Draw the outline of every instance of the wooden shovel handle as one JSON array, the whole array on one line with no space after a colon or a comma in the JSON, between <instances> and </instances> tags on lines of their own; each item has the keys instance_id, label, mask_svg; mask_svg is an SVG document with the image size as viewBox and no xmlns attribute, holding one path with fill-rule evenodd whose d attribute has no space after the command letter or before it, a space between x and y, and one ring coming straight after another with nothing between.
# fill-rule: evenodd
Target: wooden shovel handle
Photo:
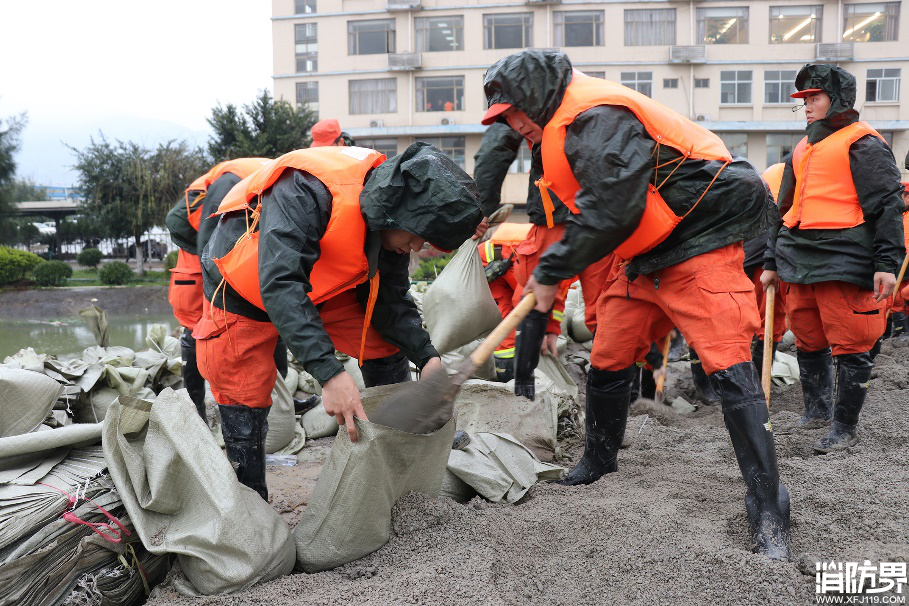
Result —
<instances>
[{"instance_id":1,"label":"wooden shovel handle","mask_svg":"<svg viewBox=\"0 0 909 606\"><path fill-rule=\"evenodd\" d=\"M895 286L893 294L893 300L895 303L895 299L899 291L902 282L905 276L906 271L909 264L909 253L907 253L902 264L901 268L897 277ZM892 312L892 304L886 314L888 318Z\"/></svg>"},{"instance_id":2,"label":"wooden shovel handle","mask_svg":"<svg viewBox=\"0 0 909 606\"><path fill-rule=\"evenodd\" d=\"M483 341L471 354L470 359L474 364L479 365L483 363L494 353L495 349L520 323L536 305L536 298L534 294L530 293L522 299L519 303L502 321Z\"/></svg>"},{"instance_id":3,"label":"wooden shovel handle","mask_svg":"<svg viewBox=\"0 0 909 606\"><path fill-rule=\"evenodd\" d=\"M662 348L662 366L661 371L656 380L656 393L661 394L663 393L666 376L668 369L668 363L673 331L671 330L666 336Z\"/></svg>"},{"instance_id":4,"label":"wooden shovel handle","mask_svg":"<svg viewBox=\"0 0 909 606\"><path fill-rule=\"evenodd\" d=\"M773 349L774 345L773 341L774 333L775 304L776 286L770 283L765 291L765 315L764 348L762 366L762 384L768 409L770 405L771 373L773 357Z\"/></svg>"}]
</instances>

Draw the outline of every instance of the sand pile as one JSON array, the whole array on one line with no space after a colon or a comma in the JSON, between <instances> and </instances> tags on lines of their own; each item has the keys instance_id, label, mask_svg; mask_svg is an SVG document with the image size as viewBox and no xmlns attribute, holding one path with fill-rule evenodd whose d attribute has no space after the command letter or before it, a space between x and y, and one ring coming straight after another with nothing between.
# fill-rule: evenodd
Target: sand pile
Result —
<instances>
[{"instance_id":1,"label":"sand pile","mask_svg":"<svg viewBox=\"0 0 909 606\"><path fill-rule=\"evenodd\" d=\"M634 444L620 454L620 471L588 487L566 488L556 485L538 485L517 505L491 505L476 499L468 505L411 494L396 506L391 542L371 556L326 573L291 575L231 596L186 600L162 585L148 604L236 605L373 604L634 604L639 603L814 604L815 561L909 561L909 468L909 420L904 389L909 385L909 352L904 343L886 344L878 361L861 424L862 442L849 452L817 457L810 448L825 429L800 430L794 427L802 408L800 385L773 389L773 417L782 476L792 495L793 562L773 562L749 553L743 501L744 490L718 407L703 408L688 416L636 414L628 421ZM301 468L301 489L284 477L273 500L292 524L299 515L296 506L310 490L317 461L311 457ZM692 396L688 373L677 372L667 396ZM578 443L569 439L563 445L571 462L580 456Z\"/></svg>"}]
</instances>

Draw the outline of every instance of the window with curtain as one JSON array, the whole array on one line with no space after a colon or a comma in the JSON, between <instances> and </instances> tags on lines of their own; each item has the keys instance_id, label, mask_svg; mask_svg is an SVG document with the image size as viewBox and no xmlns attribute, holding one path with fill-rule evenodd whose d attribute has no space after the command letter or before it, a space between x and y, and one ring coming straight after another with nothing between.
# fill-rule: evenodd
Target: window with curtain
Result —
<instances>
[{"instance_id":1,"label":"window with curtain","mask_svg":"<svg viewBox=\"0 0 909 606\"><path fill-rule=\"evenodd\" d=\"M625 46L676 45L676 9L625 9L624 14L625 32L624 36Z\"/></svg>"},{"instance_id":2,"label":"window with curtain","mask_svg":"<svg viewBox=\"0 0 909 606\"><path fill-rule=\"evenodd\" d=\"M393 156L397 155L397 140L394 138L375 138L359 139L359 137L356 141L357 146L373 149L382 153L389 158Z\"/></svg>"},{"instance_id":3,"label":"window with curtain","mask_svg":"<svg viewBox=\"0 0 909 606\"><path fill-rule=\"evenodd\" d=\"M748 28L749 11L748 7L718 7L714 8L696 8L697 30L697 39L700 44L745 44L749 43Z\"/></svg>"},{"instance_id":4,"label":"window with curtain","mask_svg":"<svg viewBox=\"0 0 909 606\"><path fill-rule=\"evenodd\" d=\"M316 0L295 0L294 5L295 8L294 13L298 15L303 14L309 14L318 12L316 9L317 5Z\"/></svg>"},{"instance_id":5,"label":"window with curtain","mask_svg":"<svg viewBox=\"0 0 909 606\"><path fill-rule=\"evenodd\" d=\"M897 41L898 37L900 2L885 2L887 3L844 4L844 17L842 41L849 42L868 42Z\"/></svg>"},{"instance_id":6,"label":"window with curtain","mask_svg":"<svg viewBox=\"0 0 909 606\"><path fill-rule=\"evenodd\" d=\"M556 47L576 47L603 46L604 11L555 11L554 16L554 42Z\"/></svg>"},{"instance_id":7,"label":"window with curtain","mask_svg":"<svg viewBox=\"0 0 909 606\"><path fill-rule=\"evenodd\" d=\"M653 83L652 72L621 72L620 77L620 83L624 86L631 88L649 97L652 97L652 85Z\"/></svg>"},{"instance_id":8,"label":"window with curtain","mask_svg":"<svg viewBox=\"0 0 909 606\"><path fill-rule=\"evenodd\" d=\"M592 71L582 70L585 75L602 79L605 79L605 72L601 71Z\"/></svg>"},{"instance_id":9,"label":"window with curtain","mask_svg":"<svg viewBox=\"0 0 909 606\"><path fill-rule=\"evenodd\" d=\"M796 70L764 70L764 104L793 104L794 100L789 96L797 91L794 82L797 72Z\"/></svg>"},{"instance_id":10,"label":"window with curtain","mask_svg":"<svg viewBox=\"0 0 909 606\"><path fill-rule=\"evenodd\" d=\"M786 155L792 153L798 143L804 136L802 133L794 134L787 133L783 134L774 133L766 135L767 155L767 167L771 166L774 164L782 162Z\"/></svg>"},{"instance_id":11,"label":"window with curtain","mask_svg":"<svg viewBox=\"0 0 909 606\"><path fill-rule=\"evenodd\" d=\"M812 5L810 6L770 6L770 42L774 44L795 43L814 43L821 42L821 26L823 5Z\"/></svg>"},{"instance_id":12,"label":"window with curtain","mask_svg":"<svg viewBox=\"0 0 909 606\"><path fill-rule=\"evenodd\" d=\"M747 157L747 141L748 137L747 133L718 133L720 138L726 146L730 153L735 156Z\"/></svg>"},{"instance_id":13,"label":"window with curtain","mask_svg":"<svg viewBox=\"0 0 909 606\"><path fill-rule=\"evenodd\" d=\"M393 113L397 111L396 95L397 83L397 78L384 78L380 79L349 80L349 113L353 115L366 114Z\"/></svg>"},{"instance_id":14,"label":"window with curtain","mask_svg":"<svg viewBox=\"0 0 909 606\"><path fill-rule=\"evenodd\" d=\"M900 94L901 68L886 68L884 69L868 69L866 83L866 102L898 102Z\"/></svg>"},{"instance_id":15,"label":"window with curtain","mask_svg":"<svg viewBox=\"0 0 909 606\"><path fill-rule=\"evenodd\" d=\"M416 43L417 51L426 52L457 51L463 49L463 37L464 33L463 16L453 16L440 17L421 17L415 19Z\"/></svg>"},{"instance_id":16,"label":"window with curtain","mask_svg":"<svg viewBox=\"0 0 909 606\"><path fill-rule=\"evenodd\" d=\"M395 53L396 32L394 19L348 21L348 55L382 54Z\"/></svg>"},{"instance_id":17,"label":"window with curtain","mask_svg":"<svg viewBox=\"0 0 909 606\"><path fill-rule=\"evenodd\" d=\"M295 49L296 73L318 72L318 56L317 27L317 23L295 24Z\"/></svg>"},{"instance_id":18,"label":"window with curtain","mask_svg":"<svg viewBox=\"0 0 909 606\"><path fill-rule=\"evenodd\" d=\"M529 173L531 168L532 160L531 148L522 142L521 146L519 147L518 154L514 162L509 166L508 173Z\"/></svg>"},{"instance_id":19,"label":"window with curtain","mask_svg":"<svg viewBox=\"0 0 909 606\"><path fill-rule=\"evenodd\" d=\"M498 13L483 15L484 29L484 49L499 49L522 48L532 46L532 35L533 13Z\"/></svg>"},{"instance_id":20,"label":"window with curtain","mask_svg":"<svg viewBox=\"0 0 909 606\"><path fill-rule=\"evenodd\" d=\"M428 143L436 147L445 153L457 164L463 169L465 168L465 137L461 136L459 137L438 137L418 138L417 141Z\"/></svg>"},{"instance_id":21,"label":"window with curtain","mask_svg":"<svg viewBox=\"0 0 909 606\"><path fill-rule=\"evenodd\" d=\"M455 76L451 77L416 77L416 112L457 111L463 110L464 100L464 76Z\"/></svg>"},{"instance_id":22,"label":"window with curtain","mask_svg":"<svg viewBox=\"0 0 909 606\"><path fill-rule=\"evenodd\" d=\"M306 82L296 82L296 102L298 106L306 104L311 111L318 113L319 108L318 103L318 82L312 81Z\"/></svg>"},{"instance_id":23,"label":"window with curtain","mask_svg":"<svg viewBox=\"0 0 909 606\"><path fill-rule=\"evenodd\" d=\"M721 104L748 104L752 102L752 70L743 70L731 71L721 71Z\"/></svg>"}]
</instances>

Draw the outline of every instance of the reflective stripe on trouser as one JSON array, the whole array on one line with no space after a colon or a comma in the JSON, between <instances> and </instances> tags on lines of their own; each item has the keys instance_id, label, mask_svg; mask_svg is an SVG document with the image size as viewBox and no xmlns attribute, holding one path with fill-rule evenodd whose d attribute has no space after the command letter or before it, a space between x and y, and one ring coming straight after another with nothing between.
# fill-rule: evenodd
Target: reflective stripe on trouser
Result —
<instances>
[{"instance_id":1,"label":"reflective stripe on trouser","mask_svg":"<svg viewBox=\"0 0 909 606\"><path fill-rule=\"evenodd\" d=\"M873 300L871 290L866 290L856 285L840 281L828 281L808 285L785 284L787 313L791 328L796 338L796 346L800 351L813 352L831 347L834 356L868 352L883 334L886 326L886 309L890 299L886 299L878 303Z\"/></svg>"},{"instance_id":2,"label":"reflective stripe on trouser","mask_svg":"<svg viewBox=\"0 0 909 606\"><path fill-rule=\"evenodd\" d=\"M742 362L751 361L751 341L759 321L753 285L742 269L744 258L741 242L694 257L649 275L639 275L632 283L616 261L596 308L599 322L591 358L592 367L602 370L621 370L644 358L653 343L663 337L675 326L698 353L706 373L710 374Z\"/></svg>"}]
</instances>

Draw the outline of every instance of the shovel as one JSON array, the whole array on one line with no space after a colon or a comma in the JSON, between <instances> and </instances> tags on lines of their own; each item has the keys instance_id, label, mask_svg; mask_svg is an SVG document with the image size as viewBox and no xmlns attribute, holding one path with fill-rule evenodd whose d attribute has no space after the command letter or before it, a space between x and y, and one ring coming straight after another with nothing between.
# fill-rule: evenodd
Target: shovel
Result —
<instances>
[{"instance_id":1,"label":"shovel","mask_svg":"<svg viewBox=\"0 0 909 606\"><path fill-rule=\"evenodd\" d=\"M466 359L459 363L454 374L450 376L443 369L417 382L404 383L384 400L370 416L370 422L384 426L399 427L406 425L411 433L430 433L439 429L453 416L454 399L463 383L473 375L477 368L484 364L493 353L495 349L520 323L536 304L536 297L531 293L523 298L520 302Z\"/></svg>"},{"instance_id":2,"label":"shovel","mask_svg":"<svg viewBox=\"0 0 909 606\"><path fill-rule=\"evenodd\" d=\"M775 307L776 286L773 284L769 284L765 292L765 318L764 347L762 369L762 386L765 393L766 402L768 410L770 409L770 396L772 373L773 352L774 344L773 339L774 335Z\"/></svg>"},{"instance_id":3,"label":"shovel","mask_svg":"<svg viewBox=\"0 0 909 606\"><path fill-rule=\"evenodd\" d=\"M656 379L655 402L659 404L663 403L664 397L664 392L666 376L668 371L668 363L671 346L672 335L674 331L671 330L666 336L662 348L662 367Z\"/></svg>"}]
</instances>

